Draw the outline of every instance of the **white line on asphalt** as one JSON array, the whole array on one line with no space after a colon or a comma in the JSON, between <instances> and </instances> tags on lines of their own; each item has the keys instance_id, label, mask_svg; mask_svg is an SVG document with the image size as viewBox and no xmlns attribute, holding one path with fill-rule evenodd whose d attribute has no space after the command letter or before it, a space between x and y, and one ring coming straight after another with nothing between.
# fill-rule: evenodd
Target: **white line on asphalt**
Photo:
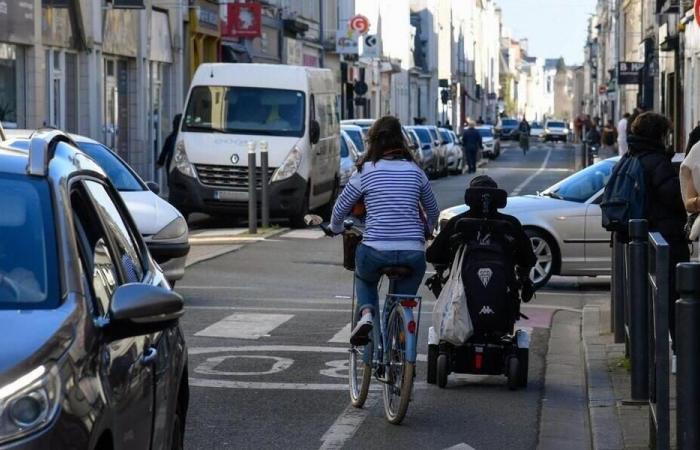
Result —
<instances>
[{"instance_id":1,"label":"white line on asphalt","mask_svg":"<svg viewBox=\"0 0 700 450\"><path fill-rule=\"evenodd\" d=\"M238 310L245 311L264 311L287 312L318 312L341 313L349 313L351 308L345 309L314 308L290 308L268 307L247 307L239 306L241 307L233 306L186 306L186 310L213 310L234 311Z\"/></svg>"},{"instance_id":2,"label":"white line on asphalt","mask_svg":"<svg viewBox=\"0 0 700 450\"><path fill-rule=\"evenodd\" d=\"M370 414L370 410L378 403L379 396L375 394L370 394L367 399L363 408L356 408L349 404L332 425L321 438L322 444L320 450L332 450L341 449L346 442L352 438L359 428L366 417Z\"/></svg>"},{"instance_id":3,"label":"white line on asphalt","mask_svg":"<svg viewBox=\"0 0 700 450\"><path fill-rule=\"evenodd\" d=\"M290 231L280 236L286 238L307 239L318 239L324 236L324 231L317 229L302 229Z\"/></svg>"},{"instance_id":4,"label":"white line on asphalt","mask_svg":"<svg viewBox=\"0 0 700 450\"><path fill-rule=\"evenodd\" d=\"M455 445L445 449L443 450L475 450L474 448L465 443L461 443L456 445Z\"/></svg>"},{"instance_id":5,"label":"white line on asphalt","mask_svg":"<svg viewBox=\"0 0 700 450\"><path fill-rule=\"evenodd\" d=\"M328 341L330 343L345 343L349 342L350 336L350 329L351 325L349 322Z\"/></svg>"},{"instance_id":6,"label":"white line on asphalt","mask_svg":"<svg viewBox=\"0 0 700 450\"><path fill-rule=\"evenodd\" d=\"M286 345L253 345L249 346L219 347L194 347L187 350L190 355L199 355L215 353L232 352L276 352L307 353L323 353L348 354L350 347L334 347L312 346ZM418 353L417 358L418 362L423 362L427 361L427 355Z\"/></svg>"},{"instance_id":7,"label":"white line on asphalt","mask_svg":"<svg viewBox=\"0 0 700 450\"><path fill-rule=\"evenodd\" d=\"M270 332L282 324L289 320L295 316L288 314L267 314L245 313L237 313L226 317L219 321L196 333L195 336L206 337L214 337L244 339L257 339L263 336L268 336Z\"/></svg>"},{"instance_id":8,"label":"white line on asphalt","mask_svg":"<svg viewBox=\"0 0 700 450\"><path fill-rule=\"evenodd\" d=\"M549 160L553 149L550 147L544 160L540 168L536 172L532 174L513 190L510 195L513 196L519 195L520 193L530 182L544 171Z\"/></svg>"},{"instance_id":9,"label":"white line on asphalt","mask_svg":"<svg viewBox=\"0 0 700 450\"><path fill-rule=\"evenodd\" d=\"M215 379L202 379L189 377L189 386L237 389L275 390L304 390L327 391L348 391L348 383L300 383L278 382L257 382L239 381ZM380 390L381 386L377 384L369 387L373 390Z\"/></svg>"},{"instance_id":10,"label":"white line on asphalt","mask_svg":"<svg viewBox=\"0 0 700 450\"><path fill-rule=\"evenodd\" d=\"M341 295L335 295L334 298L339 299L349 299L353 298L351 296Z\"/></svg>"}]
</instances>

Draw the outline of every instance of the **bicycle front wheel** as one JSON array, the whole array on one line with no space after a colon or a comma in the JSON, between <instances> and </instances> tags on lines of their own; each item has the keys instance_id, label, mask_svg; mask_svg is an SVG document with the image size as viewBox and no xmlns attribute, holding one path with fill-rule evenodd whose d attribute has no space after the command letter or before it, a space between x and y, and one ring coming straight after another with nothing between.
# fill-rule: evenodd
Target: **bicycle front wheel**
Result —
<instances>
[{"instance_id":1,"label":"bicycle front wheel","mask_svg":"<svg viewBox=\"0 0 700 450\"><path fill-rule=\"evenodd\" d=\"M384 386L384 406L386 419L393 424L399 424L404 418L408 408L412 391L415 372L415 363L407 361L406 354L406 340L410 339L404 314L401 307L396 307L390 315L387 326L386 346L385 350L386 376L386 382Z\"/></svg>"},{"instance_id":2,"label":"bicycle front wheel","mask_svg":"<svg viewBox=\"0 0 700 450\"><path fill-rule=\"evenodd\" d=\"M349 386L351 403L354 407L359 408L363 407L367 397L370 385L372 373L371 361L372 359L372 342L370 341L366 346L353 346L350 351L349 364Z\"/></svg>"}]
</instances>

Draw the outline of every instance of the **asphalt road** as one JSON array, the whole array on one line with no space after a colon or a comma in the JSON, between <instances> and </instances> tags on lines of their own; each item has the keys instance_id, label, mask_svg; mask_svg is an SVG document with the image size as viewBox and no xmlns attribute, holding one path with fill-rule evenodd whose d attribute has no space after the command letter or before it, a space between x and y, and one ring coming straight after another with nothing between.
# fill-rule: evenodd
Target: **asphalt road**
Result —
<instances>
[{"instance_id":1,"label":"asphalt road","mask_svg":"<svg viewBox=\"0 0 700 450\"><path fill-rule=\"evenodd\" d=\"M606 282L583 282L587 290L582 290L580 280L557 279L522 311L531 318L519 325L532 329L529 387L524 391L507 391L504 377L451 376L446 390L425 383L425 362L418 363L418 377L408 415L401 426L390 426L384 419L379 390L371 392L367 407L358 411L349 406L347 387L347 344L352 276L340 266L342 251L340 239L325 239L314 229L288 233L189 268L177 288L186 298L187 312L182 322L189 348L190 404L187 420L186 449L237 448L266 449L366 448L447 448L463 443L476 449L531 449L536 447L539 415L542 400L544 365L551 314L558 308L580 309L586 301L587 292L607 288ZM491 175L506 191L525 194L541 190L569 174L573 163L573 147L561 144L535 144L526 157L512 144L482 172ZM471 176L461 175L432 182L442 208L459 204ZM419 339L419 355L427 352L427 330L435 298L423 288L424 304Z\"/></svg>"}]
</instances>

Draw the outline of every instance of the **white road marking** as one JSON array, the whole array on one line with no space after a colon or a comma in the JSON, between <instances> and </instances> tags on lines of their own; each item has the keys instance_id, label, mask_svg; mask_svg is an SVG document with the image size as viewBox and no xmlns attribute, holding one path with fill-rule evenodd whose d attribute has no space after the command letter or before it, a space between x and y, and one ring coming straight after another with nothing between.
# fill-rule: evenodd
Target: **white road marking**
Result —
<instances>
[{"instance_id":1,"label":"white road marking","mask_svg":"<svg viewBox=\"0 0 700 450\"><path fill-rule=\"evenodd\" d=\"M237 389L274 390L338 391L348 391L348 383L300 383L278 382L259 382L239 381L215 379L207 379L195 378L189 377L189 386L218 388ZM377 383L369 387L372 390L380 390L383 388Z\"/></svg>"},{"instance_id":2,"label":"white road marking","mask_svg":"<svg viewBox=\"0 0 700 450\"><path fill-rule=\"evenodd\" d=\"M245 313L236 313L225 318L196 333L195 336L206 337L215 337L241 339L257 339L263 336L267 336L273 330L295 316L288 314L267 314Z\"/></svg>"},{"instance_id":3,"label":"white road marking","mask_svg":"<svg viewBox=\"0 0 700 450\"><path fill-rule=\"evenodd\" d=\"M306 239L318 239L324 236L324 231L317 229L302 229L298 230L294 230L286 233L281 236L287 238Z\"/></svg>"},{"instance_id":4,"label":"white road marking","mask_svg":"<svg viewBox=\"0 0 700 450\"><path fill-rule=\"evenodd\" d=\"M331 343L348 343L350 338L350 328L352 324L348 323L331 338L328 342Z\"/></svg>"},{"instance_id":5,"label":"white road marking","mask_svg":"<svg viewBox=\"0 0 700 450\"><path fill-rule=\"evenodd\" d=\"M351 308L343 309L317 308L289 308L267 307L261 307L253 306L249 307L237 306L186 306L186 310L225 310L234 311L238 310L245 311L263 311L286 312L318 312L341 313L349 313Z\"/></svg>"},{"instance_id":6,"label":"white road marking","mask_svg":"<svg viewBox=\"0 0 700 450\"><path fill-rule=\"evenodd\" d=\"M322 445L320 447L321 450L330 450L341 449L346 442L352 438L359 428L366 417L370 414L370 410L377 404L380 395L370 394L367 399L363 408L356 408L349 404L332 425L321 438Z\"/></svg>"},{"instance_id":7,"label":"white road marking","mask_svg":"<svg viewBox=\"0 0 700 450\"><path fill-rule=\"evenodd\" d=\"M538 170L532 174L527 178L511 192L510 196L516 196L520 194L520 193L530 182L544 171L550 158L553 148L550 147L544 160L542 164Z\"/></svg>"},{"instance_id":8,"label":"white road marking","mask_svg":"<svg viewBox=\"0 0 700 450\"><path fill-rule=\"evenodd\" d=\"M349 350L349 343L347 347L335 347L313 346L287 345L255 345L245 346L223 347L194 347L189 349L188 352L191 355L201 355L214 353L233 352L260 352L258 353L268 352L315 353L348 354ZM416 359L420 362L427 362L427 355L423 354L418 354Z\"/></svg>"},{"instance_id":9,"label":"white road marking","mask_svg":"<svg viewBox=\"0 0 700 450\"><path fill-rule=\"evenodd\" d=\"M203 375L243 376L250 375L268 375L281 372L291 367L294 361L293 359L273 356L261 355L225 355L209 358L194 369L196 373ZM217 370L217 367L223 362L228 359L245 359L268 360L274 361L270 369L263 371L250 371L246 372Z\"/></svg>"},{"instance_id":10,"label":"white road marking","mask_svg":"<svg viewBox=\"0 0 700 450\"><path fill-rule=\"evenodd\" d=\"M444 449L445 450L475 450L474 448L465 443L461 443Z\"/></svg>"}]
</instances>

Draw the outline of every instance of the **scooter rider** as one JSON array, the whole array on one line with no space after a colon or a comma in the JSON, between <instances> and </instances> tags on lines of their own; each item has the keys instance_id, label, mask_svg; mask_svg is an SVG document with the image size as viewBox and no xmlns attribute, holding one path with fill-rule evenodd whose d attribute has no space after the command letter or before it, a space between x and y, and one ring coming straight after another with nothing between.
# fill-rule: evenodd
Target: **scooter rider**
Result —
<instances>
[{"instance_id":1,"label":"scooter rider","mask_svg":"<svg viewBox=\"0 0 700 450\"><path fill-rule=\"evenodd\" d=\"M426 259L438 269L447 267L453 260L457 247L451 238L457 233L456 225L459 220L465 218L486 218L505 221L510 223L516 231L509 238L513 239L513 245L514 251L513 260L521 286L521 298L522 302L528 302L534 294L534 288L529 277L529 272L535 264L537 259L533 251L530 241L518 219L510 215L503 214L499 212L491 212L487 217L483 211L474 209L470 210L454 217L447 222L426 252ZM497 183L490 177L485 175L475 177L471 182L469 188L483 188L498 189Z\"/></svg>"}]
</instances>

